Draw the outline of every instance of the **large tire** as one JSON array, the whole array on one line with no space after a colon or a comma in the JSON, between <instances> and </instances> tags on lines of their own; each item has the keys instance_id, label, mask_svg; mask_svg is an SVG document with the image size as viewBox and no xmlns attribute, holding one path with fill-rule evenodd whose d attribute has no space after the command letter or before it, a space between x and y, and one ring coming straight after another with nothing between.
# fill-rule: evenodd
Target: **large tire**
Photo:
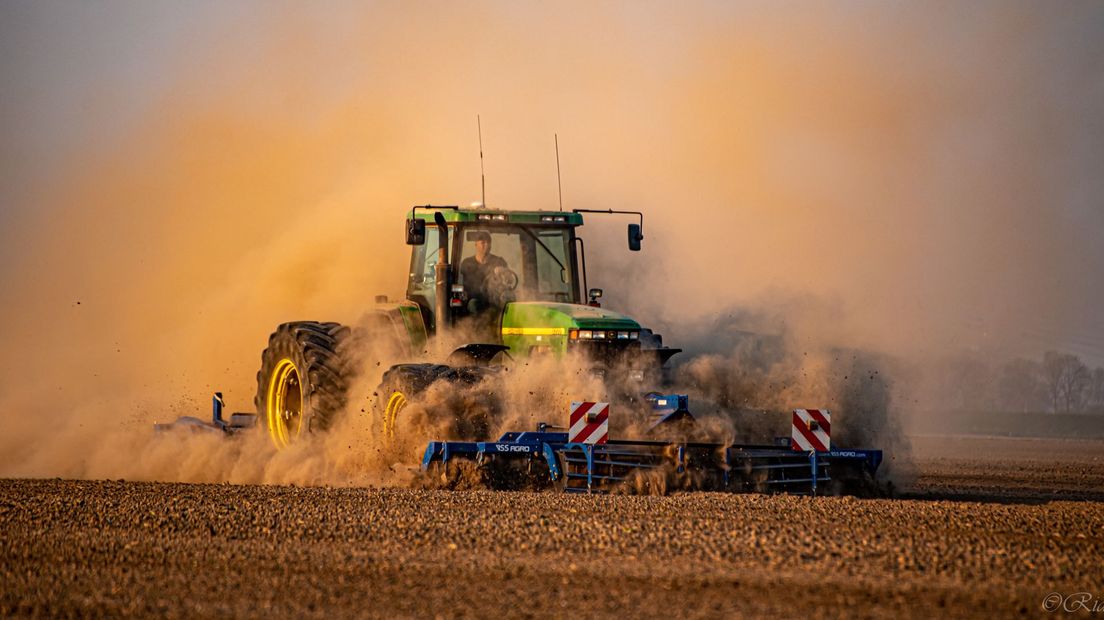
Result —
<instances>
[{"instance_id":1,"label":"large tire","mask_svg":"<svg viewBox=\"0 0 1104 620\"><path fill-rule=\"evenodd\" d=\"M257 375L258 387L254 402L259 417L277 448L285 448L305 432L325 431L345 407L353 370L342 345L349 340L350 329L339 324L304 321L281 324L270 337L268 346L262 354L261 367Z\"/></svg>"},{"instance_id":2,"label":"large tire","mask_svg":"<svg viewBox=\"0 0 1104 620\"><path fill-rule=\"evenodd\" d=\"M397 427L401 420L402 411L412 402L418 402L432 408L428 413L435 419L448 423L450 439L484 440L497 407L493 394L472 394L469 389L479 384L487 377L498 373L499 368L482 366L454 367L443 364L397 364L386 371L375 393L375 409L379 419L384 442L389 444L395 440ZM430 387L442 381L447 384L454 399L437 403L427 403L424 398ZM470 406L473 399L480 403L476 408ZM474 398L464 398L465 394Z\"/></svg>"}]
</instances>

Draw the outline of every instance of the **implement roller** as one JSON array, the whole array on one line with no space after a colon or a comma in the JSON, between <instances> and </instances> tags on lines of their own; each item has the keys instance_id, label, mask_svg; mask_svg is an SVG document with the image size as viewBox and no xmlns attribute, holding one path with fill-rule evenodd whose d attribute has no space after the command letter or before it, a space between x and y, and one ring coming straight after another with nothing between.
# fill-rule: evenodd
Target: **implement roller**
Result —
<instances>
[{"instance_id":1,"label":"implement roller","mask_svg":"<svg viewBox=\"0 0 1104 620\"><path fill-rule=\"evenodd\" d=\"M448 487L464 465L473 464L484 473L482 480L492 486L516 486L517 479L524 479L530 487L557 487L568 493L601 493L620 490L654 492L683 489L709 491L783 493L817 495L825 492L867 494L875 492L874 475L882 461L882 450L830 449L828 428L810 417L828 418L827 410L795 410L792 437L777 439L775 444L755 445L625 439L609 439L602 429L585 436L588 423L573 423L568 431L550 431L548 424L539 424L536 431L504 433L497 441L432 441L426 448L420 467L431 481ZM647 396L654 410L654 428L678 420L692 419L685 407L688 400L685 395L652 395ZM573 403L573 411L588 405L599 408L606 403ZM605 424L598 416L589 425Z\"/></svg>"}]
</instances>

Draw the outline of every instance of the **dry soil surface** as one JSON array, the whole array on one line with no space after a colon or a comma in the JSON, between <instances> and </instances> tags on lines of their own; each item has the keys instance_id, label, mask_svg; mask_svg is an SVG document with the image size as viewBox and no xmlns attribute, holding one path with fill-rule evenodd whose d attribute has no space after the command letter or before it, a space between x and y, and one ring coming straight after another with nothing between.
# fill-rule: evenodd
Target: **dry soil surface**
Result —
<instances>
[{"instance_id":1,"label":"dry soil surface","mask_svg":"<svg viewBox=\"0 0 1104 620\"><path fill-rule=\"evenodd\" d=\"M1010 465L995 452L1025 453L996 439L988 454L972 443L964 457L952 438L928 438L915 443L918 475L906 490L908 499L809 498L785 496L686 494L667 497L577 496L548 493L418 491L398 489L202 485L104 481L0 480L0 615L296 616L479 617L641 616L646 617L817 616L888 617L1049 615L1042 605L1048 593L1087 595L1071 600L1104 608L1104 559L1103 444L1089 442L1092 453L1071 458L1072 446L1061 444L1063 458L1047 458L1047 446L1031 445L1039 453Z\"/></svg>"},{"instance_id":2,"label":"dry soil surface","mask_svg":"<svg viewBox=\"0 0 1104 620\"><path fill-rule=\"evenodd\" d=\"M1077 500L1104 502L1104 440L1046 439L964 436L923 436L911 438L916 477L906 477L902 493L904 497L985 501Z\"/></svg>"}]
</instances>

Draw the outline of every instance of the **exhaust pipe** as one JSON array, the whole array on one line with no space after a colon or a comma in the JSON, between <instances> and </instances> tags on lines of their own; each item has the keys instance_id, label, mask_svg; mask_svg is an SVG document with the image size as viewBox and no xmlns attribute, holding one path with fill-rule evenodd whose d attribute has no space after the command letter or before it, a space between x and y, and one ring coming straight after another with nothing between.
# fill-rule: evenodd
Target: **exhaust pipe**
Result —
<instances>
[{"instance_id":1,"label":"exhaust pipe","mask_svg":"<svg viewBox=\"0 0 1104 620\"><path fill-rule=\"evenodd\" d=\"M448 279L449 270L448 253L448 228L444 217L439 211L434 213L434 221L439 230L438 238L439 242L438 255L438 260L435 266L435 300L434 319L436 334L440 343L440 337L447 329L450 322L449 308L450 283Z\"/></svg>"}]
</instances>

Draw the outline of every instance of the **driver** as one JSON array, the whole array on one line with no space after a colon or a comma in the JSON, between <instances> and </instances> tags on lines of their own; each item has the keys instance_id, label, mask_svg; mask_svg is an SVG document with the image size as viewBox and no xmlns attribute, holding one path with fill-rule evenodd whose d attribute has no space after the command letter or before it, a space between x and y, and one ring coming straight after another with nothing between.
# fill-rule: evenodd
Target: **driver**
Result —
<instances>
[{"instance_id":1,"label":"driver","mask_svg":"<svg viewBox=\"0 0 1104 620\"><path fill-rule=\"evenodd\" d=\"M489 233L484 231L473 231L469 238L474 241L475 249L475 254L464 259L461 263L460 269L463 282L473 301L477 301L479 310L491 304L486 287L487 279L500 268L509 269L507 262L501 257L490 253L491 245L491 237Z\"/></svg>"}]
</instances>

